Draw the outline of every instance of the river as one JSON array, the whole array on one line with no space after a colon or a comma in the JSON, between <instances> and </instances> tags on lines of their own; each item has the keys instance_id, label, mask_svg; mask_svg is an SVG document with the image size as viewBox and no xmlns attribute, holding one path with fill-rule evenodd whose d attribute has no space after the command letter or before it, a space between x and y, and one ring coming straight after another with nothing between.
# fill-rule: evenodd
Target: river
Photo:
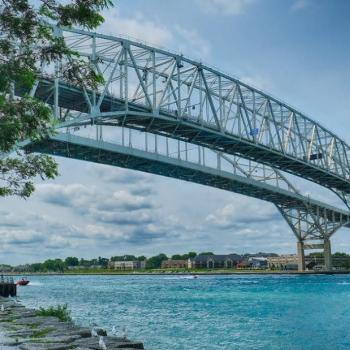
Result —
<instances>
[{"instance_id":1,"label":"river","mask_svg":"<svg viewBox=\"0 0 350 350\"><path fill-rule=\"evenodd\" d=\"M120 334L125 326L130 338L143 341L147 349L164 350L249 350L266 349L341 350L350 348L350 275L255 275L201 276L197 279L192 279L186 276L29 276L31 283L26 287L20 287L18 294L23 305L34 307L47 306L67 303L72 312L73 319L79 324L87 326L98 325L110 331L114 325Z\"/></svg>"}]
</instances>

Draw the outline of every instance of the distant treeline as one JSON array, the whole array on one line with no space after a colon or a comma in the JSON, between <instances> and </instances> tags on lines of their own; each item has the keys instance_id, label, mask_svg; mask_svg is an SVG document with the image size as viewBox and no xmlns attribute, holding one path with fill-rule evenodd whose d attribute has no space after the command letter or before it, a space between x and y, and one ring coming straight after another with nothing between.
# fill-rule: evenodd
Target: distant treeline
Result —
<instances>
[{"instance_id":1,"label":"distant treeline","mask_svg":"<svg viewBox=\"0 0 350 350\"><path fill-rule=\"evenodd\" d=\"M74 269L108 269L108 265L110 261L142 261L146 260L146 269L157 269L161 268L162 261L170 259L179 260L185 260L196 257L198 255L214 255L214 252L203 252L199 253L193 252L189 252L185 254L176 254L169 256L163 253L147 258L145 256L125 255L108 258L99 257L91 260L74 257L68 257L65 259L49 259L41 263L36 263L17 266L14 267L9 265L0 265L0 270L6 272L14 271L23 272L62 272ZM335 265L350 269L350 255L345 253L336 253L331 255L335 264ZM270 253L264 253L260 252L255 254L246 254L242 255L243 259L252 256L278 256L278 254ZM323 253L311 253L309 257L313 258L322 264Z\"/></svg>"},{"instance_id":2,"label":"distant treeline","mask_svg":"<svg viewBox=\"0 0 350 350\"><path fill-rule=\"evenodd\" d=\"M194 258L198 254L195 252L190 252L182 255L181 254L177 254L170 256L162 253L148 258L144 256L127 255L117 256L112 256L110 259L101 257L89 260L85 259L80 259L76 257L68 257L64 260L60 259L49 259L41 263L36 263L17 266L13 267L8 265L0 265L0 269L4 271L42 272L63 272L67 270L76 269L100 268L104 269L108 268L109 261L142 261L146 260L146 269L155 269L160 268L163 260L174 259L183 259ZM209 252L203 252L202 254L209 254L213 255L215 253Z\"/></svg>"},{"instance_id":3,"label":"distant treeline","mask_svg":"<svg viewBox=\"0 0 350 350\"><path fill-rule=\"evenodd\" d=\"M340 268L350 269L350 255L346 253L337 252L333 254L332 255L332 260L333 266L342 267ZM324 262L324 256L322 252L315 252L309 254L309 257L315 259L316 263L323 264Z\"/></svg>"}]
</instances>

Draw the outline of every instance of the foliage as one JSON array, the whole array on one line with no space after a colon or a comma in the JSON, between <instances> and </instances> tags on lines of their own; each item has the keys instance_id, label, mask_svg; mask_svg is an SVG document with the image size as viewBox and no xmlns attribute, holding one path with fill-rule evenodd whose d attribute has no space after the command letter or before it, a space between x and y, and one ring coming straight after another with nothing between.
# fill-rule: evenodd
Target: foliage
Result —
<instances>
[{"instance_id":1,"label":"foliage","mask_svg":"<svg viewBox=\"0 0 350 350\"><path fill-rule=\"evenodd\" d=\"M45 271L64 272L65 268L65 263L60 259L47 259L42 265L42 270Z\"/></svg>"},{"instance_id":2,"label":"foliage","mask_svg":"<svg viewBox=\"0 0 350 350\"><path fill-rule=\"evenodd\" d=\"M137 257L133 255L125 255L121 256L115 256L111 257L110 261L136 261L137 259Z\"/></svg>"},{"instance_id":3,"label":"foliage","mask_svg":"<svg viewBox=\"0 0 350 350\"><path fill-rule=\"evenodd\" d=\"M18 143L25 140L36 142L53 134L55 126L53 115L50 107L37 99L30 92L40 75L40 67L44 65L48 66L57 62L68 62L62 65L63 78L73 84L80 84L84 81L85 86L94 88L104 80L95 69L66 46L64 39L56 35L52 25L65 26L78 26L89 29L94 29L103 22L103 18L99 12L112 4L112 0L73 0L68 3L57 0L38 0L39 6L35 8L30 0L1 0L0 5L0 157L0 196L17 195L24 198L29 197L34 190L33 179L38 175L42 180L55 178L58 174L57 165L52 158L46 155L33 155L17 150ZM8 155L17 149L14 155ZM21 94L21 98L16 97Z\"/></svg>"},{"instance_id":4,"label":"foliage","mask_svg":"<svg viewBox=\"0 0 350 350\"><path fill-rule=\"evenodd\" d=\"M73 273L93 273L97 274L110 273L130 273L123 271L116 271L112 269L108 269L108 265L109 259L100 257L89 260L85 259L79 259L76 257L68 257L64 260L58 259L51 259L47 260L42 263L37 263L15 267L15 268L8 265L3 265L3 270L6 271L32 272L37 273L55 272L60 273L66 272ZM350 254L335 252L332 256L334 266L350 269ZM167 255L163 254L158 254L147 259L146 264L146 269L153 269L160 270L162 261L168 259ZM111 257L110 261L115 261L136 260L143 261L147 258L145 256L125 255L120 256L115 256ZM194 252L190 252L186 254L175 254L170 258L184 260L195 257L197 254ZM314 252L308 255L310 258L314 259L320 264L324 264L324 256L322 252ZM275 256L275 254L269 253L257 253L259 254L269 256ZM245 254L244 257L255 256L255 254ZM173 271L183 271L187 269L173 269ZM214 254L210 252L200 254ZM201 269L198 271L204 271L207 269ZM70 267L74 267L74 269L70 269ZM197 271L192 269L192 272Z\"/></svg>"},{"instance_id":5,"label":"foliage","mask_svg":"<svg viewBox=\"0 0 350 350\"><path fill-rule=\"evenodd\" d=\"M324 254L321 252L313 252L309 254L310 257L323 258Z\"/></svg>"},{"instance_id":6,"label":"foliage","mask_svg":"<svg viewBox=\"0 0 350 350\"><path fill-rule=\"evenodd\" d=\"M71 313L69 309L67 304L63 304L65 305L59 305L55 307L52 306L48 308L43 308L41 307L36 313L37 316L50 316L57 317L60 321L65 322L71 321Z\"/></svg>"},{"instance_id":7,"label":"foliage","mask_svg":"<svg viewBox=\"0 0 350 350\"><path fill-rule=\"evenodd\" d=\"M82 258L79 262L79 266L84 267L94 266L98 265L98 259L93 259L89 260Z\"/></svg>"},{"instance_id":8,"label":"foliage","mask_svg":"<svg viewBox=\"0 0 350 350\"><path fill-rule=\"evenodd\" d=\"M151 269L159 269L161 266L162 261L167 260L168 258L166 255L161 253L161 254L152 257L147 260L146 264L146 268Z\"/></svg>"},{"instance_id":9,"label":"foliage","mask_svg":"<svg viewBox=\"0 0 350 350\"><path fill-rule=\"evenodd\" d=\"M110 261L106 258L98 257L97 264L98 265L104 267L102 268L107 268L108 266L108 262Z\"/></svg>"},{"instance_id":10,"label":"foliage","mask_svg":"<svg viewBox=\"0 0 350 350\"><path fill-rule=\"evenodd\" d=\"M171 259L176 260L186 260L190 258L193 258L197 256L197 253L195 252L189 252L189 253L181 255L179 254L172 255Z\"/></svg>"},{"instance_id":11,"label":"foliage","mask_svg":"<svg viewBox=\"0 0 350 350\"><path fill-rule=\"evenodd\" d=\"M78 266L79 264L79 259L75 257L67 257L65 260L66 267L67 266Z\"/></svg>"},{"instance_id":12,"label":"foliage","mask_svg":"<svg viewBox=\"0 0 350 350\"><path fill-rule=\"evenodd\" d=\"M214 255L214 253L212 252L203 252L201 253L197 254L199 255Z\"/></svg>"},{"instance_id":13,"label":"foliage","mask_svg":"<svg viewBox=\"0 0 350 350\"><path fill-rule=\"evenodd\" d=\"M350 269L350 255L346 253L341 252L337 252L333 254L332 253L332 257L333 265L337 267L348 269ZM309 254L309 258L310 257L315 260L318 264L324 264L324 256L323 252L313 252Z\"/></svg>"}]
</instances>

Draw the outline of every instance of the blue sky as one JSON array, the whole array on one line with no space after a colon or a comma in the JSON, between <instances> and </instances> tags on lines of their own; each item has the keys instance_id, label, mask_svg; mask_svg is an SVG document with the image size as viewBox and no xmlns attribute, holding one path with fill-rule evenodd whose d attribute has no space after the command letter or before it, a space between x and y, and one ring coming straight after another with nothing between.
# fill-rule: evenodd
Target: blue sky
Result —
<instances>
[{"instance_id":1,"label":"blue sky","mask_svg":"<svg viewBox=\"0 0 350 350\"><path fill-rule=\"evenodd\" d=\"M37 183L37 193L29 200L3 199L0 204L1 230L0 241L0 262L21 263L38 261L51 257L64 257L71 255L87 258L132 253L149 255L164 252L170 254L177 252L212 250L218 253L270 251L281 253L295 253L295 238L274 207L268 203L231 193L170 179L76 161L59 159L61 177L47 184ZM330 129L350 143L348 98L350 91L350 46L350 23L347 18L350 8L350 2L344 0L119 0L114 9L105 12L106 21L99 31L110 34L123 34L198 59L271 93L301 110ZM349 230L341 230L332 238L334 250L350 252ZM318 197L330 202L335 198L314 188Z\"/></svg>"}]
</instances>

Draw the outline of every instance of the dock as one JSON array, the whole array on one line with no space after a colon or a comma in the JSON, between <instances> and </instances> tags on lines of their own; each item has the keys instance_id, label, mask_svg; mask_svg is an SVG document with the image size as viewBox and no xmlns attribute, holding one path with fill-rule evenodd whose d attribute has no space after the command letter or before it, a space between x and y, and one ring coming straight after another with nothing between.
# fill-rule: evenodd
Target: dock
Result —
<instances>
[{"instance_id":1,"label":"dock","mask_svg":"<svg viewBox=\"0 0 350 350\"><path fill-rule=\"evenodd\" d=\"M18 296L17 295L17 286L14 282L13 278L12 277L8 277L4 278L3 274L0 278L0 297L5 297L5 298Z\"/></svg>"}]
</instances>

